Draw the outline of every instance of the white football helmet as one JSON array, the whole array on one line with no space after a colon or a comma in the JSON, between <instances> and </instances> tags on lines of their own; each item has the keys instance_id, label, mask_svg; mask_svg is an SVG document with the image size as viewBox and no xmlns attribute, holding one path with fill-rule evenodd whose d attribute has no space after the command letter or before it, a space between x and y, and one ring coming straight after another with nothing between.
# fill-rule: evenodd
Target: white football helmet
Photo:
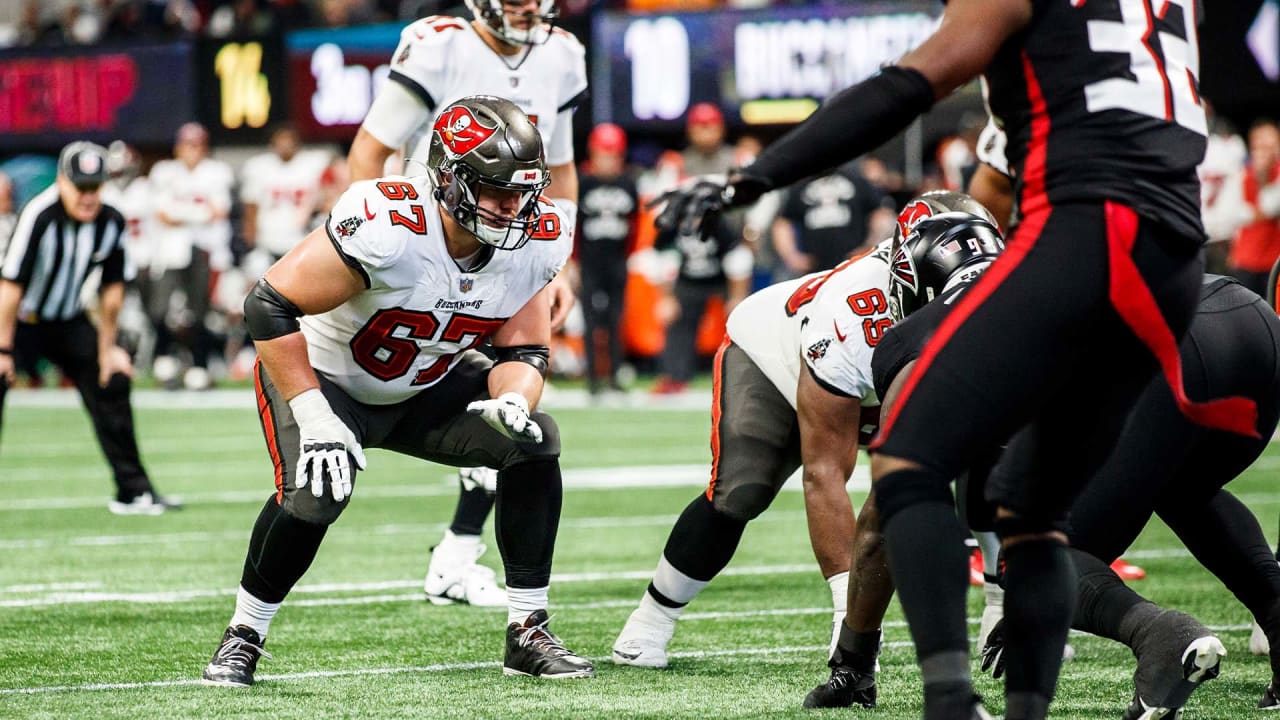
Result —
<instances>
[{"instance_id":1,"label":"white football helmet","mask_svg":"<svg viewBox=\"0 0 1280 720\"><path fill-rule=\"evenodd\" d=\"M550 38L552 27L558 18L558 11L555 6L555 0L537 0L537 12L528 12L531 27L525 28L514 27L504 8L507 4L514 8L526 4L517 0L465 0L465 4L472 13L475 19L485 24L499 39L513 46L543 44Z\"/></svg>"}]
</instances>

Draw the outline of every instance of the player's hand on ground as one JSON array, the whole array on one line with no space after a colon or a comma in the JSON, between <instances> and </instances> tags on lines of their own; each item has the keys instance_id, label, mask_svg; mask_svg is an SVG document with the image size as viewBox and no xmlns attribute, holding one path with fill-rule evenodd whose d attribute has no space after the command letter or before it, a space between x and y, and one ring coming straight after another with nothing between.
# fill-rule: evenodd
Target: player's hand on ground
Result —
<instances>
[{"instance_id":1,"label":"player's hand on ground","mask_svg":"<svg viewBox=\"0 0 1280 720\"><path fill-rule=\"evenodd\" d=\"M540 443L543 438L541 427L530 418L528 402L524 396L515 392L508 392L497 398L472 402L467 407L467 413L481 416L488 424L508 438L519 442Z\"/></svg>"},{"instance_id":2,"label":"player's hand on ground","mask_svg":"<svg viewBox=\"0 0 1280 720\"><path fill-rule=\"evenodd\" d=\"M984 672L991 671L993 679L1000 679L1004 672L1004 661L1003 652L1005 643L1003 635L1003 619L1001 619L993 627L981 652L981 661L980 670Z\"/></svg>"},{"instance_id":3,"label":"player's hand on ground","mask_svg":"<svg viewBox=\"0 0 1280 720\"><path fill-rule=\"evenodd\" d=\"M127 351L118 346L112 346L108 351L99 357L99 383L100 387L106 387L113 375L119 373L130 378L134 378L134 369Z\"/></svg>"},{"instance_id":4,"label":"player's hand on ground","mask_svg":"<svg viewBox=\"0 0 1280 720\"><path fill-rule=\"evenodd\" d=\"M323 497L326 480L330 486L333 499L339 503L351 495L353 476L351 462L362 471L367 465L360 443L343 421L335 415L319 389L310 389L293 398L289 403L300 430L300 453L295 475L295 486L301 489L309 484L314 497Z\"/></svg>"}]
</instances>

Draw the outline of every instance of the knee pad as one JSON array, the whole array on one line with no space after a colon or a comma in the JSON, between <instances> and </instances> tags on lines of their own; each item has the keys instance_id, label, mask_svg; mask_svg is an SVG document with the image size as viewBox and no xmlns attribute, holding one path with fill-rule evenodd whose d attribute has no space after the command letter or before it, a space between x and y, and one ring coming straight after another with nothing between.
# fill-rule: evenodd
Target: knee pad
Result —
<instances>
[{"instance_id":1,"label":"knee pad","mask_svg":"<svg viewBox=\"0 0 1280 720\"><path fill-rule=\"evenodd\" d=\"M744 524L753 520L767 509L776 495L774 488L759 484L747 483L733 486L728 492L717 492L713 494L712 503L714 510L730 519Z\"/></svg>"},{"instance_id":2,"label":"knee pad","mask_svg":"<svg viewBox=\"0 0 1280 720\"><path fill-rule=\"evenodd\" d=\"M949 480L939 474L925 469L912 469L895 471L878 480L874 487L876 495L876 507L880 517L881 528L886 527L893 516L904 509L917 504L937 503L955 506Z\"/></svg>"},{"instance_id":3,"label":"knee pad","mask_svg":"<svg viewBox=\"0 0 1280 720\"><path fill-rule=\"evenodd\" d=\"M319 498L314 497L308 488L303 488L286 494L281 505L282 510L291 517L301 521L315 525L328 526L335 522L348 504L350 496L341 502L334 501L331 495L326 494Z\"/></svg>"}]
</instances>

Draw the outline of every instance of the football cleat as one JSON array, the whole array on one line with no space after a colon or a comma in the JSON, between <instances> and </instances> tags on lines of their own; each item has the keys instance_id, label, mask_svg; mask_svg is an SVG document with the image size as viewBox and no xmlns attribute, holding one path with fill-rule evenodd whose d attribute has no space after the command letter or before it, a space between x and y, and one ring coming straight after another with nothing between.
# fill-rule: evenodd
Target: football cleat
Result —
<instances>
[{"instance_id":1,"label":"football cleat","mask_svg":"<svg viewBox=\"0 0 1280 720\"><path fill-rule=\"evenodd\" d=\"M1274 677L1265 691L1263 696L1257 706L1259 709L1272 710L1280 710L1280 680Z\"/></svg>"},{"instance_id":2,"label":"football cleat","mask_svg":"<svg viewBox=\"0 0 1280 720\"><path fill-rule=\"evenodd\" d=\"M531 676L552 679L564 679L594 677L595 672L591 662L567 649L558 637L547 628L550 619L545 610L536 610L523 624L511 623L508 627L503 671L505 675Z\"/></svg>"},{"instance_id":3,"label":"football cleat","mask_svg":"<svg viewBox=\"0 0 1280 720\"><path fill-rule=\"evenodd\" d=\"M632 612L612 647L612 659L614 664L660 669L668 667L667 646L674 634L675 625L674 621L666 623L653 622L647 615L642 607Z\"/></svg>"},{"instance_id":4,"label":"football cleat","mask_svg":"<svg viewBox=\"0 0 1280 720\"><path fill-rule=\"evenodd\" d=\"M263 649L264 643L256 631L246 626L240 625L226 629L219 647L202 673L202 684L229 687L249 687L253 685L257 661L261 657L269 658L273 657Z\"/></svg>"},{"instance_id":5,"label":"football cleat","mask_svg":"<svg viewBox=\"0 0 1280 720\"><path fill-rule=\"evenodd\" d=\"M144 492L127 501L116 499L109 501L108 506L111 513L118 515L159 515L171 510L182 509L182 503L175 498L168 498L149 492Z\"/></svg>"},{"instance_id":6,"label":"football cleat","mask_svg":"<svg viewBox=\"0 0 1280 720\"><path fill-rule=\"evenodd\" d=\"M1122 558L1117 558L1110 566L1112 570L1123 580L1128 581L1141 580L1146 578L1146 571L1142 568L1126 561Z\"/></svg>"},{"instance_id":7,"label":"football cleat","mask_svg":"<svg viewBox=\"0 0 1280 720\"><path fill-rule=\"evenodd\" d=\"M1135 643L1134 651L1138 661L1134 676L1135 694L1132 702L1123 714L1123 720L1155 720L1161 718L1180 718L1186 701L1199 684L1217 677L1220 671L1221 659L1227 654L1224 645L1193 617L1181 612L1166 610L1151 621Z\"/></svg>"},{"instance_id":8,"label":"football cleat","mask_svg":"<svg viewBox=\"0 0 1280 720\"><path fill-rule=\"evenodd\" d=\"M831 669L830 677L825 683L814 688L806 695L802 706L809 709L822 708L841 708L850 707L856 704L864 708L875 708L877 695L875 674L862 672L846 666L836 666Z\"/></svg>"},{"instance_id":9,"label":"football cleat","mask_svg":"<svg viewBox=\"0 0 1280 720\"><path fill-rule=\"evenodd\" d=\"M495 571L487 566L480 565L475 562L487 549L485 545L479 543L474 551L468 550L462 556L455 551L447 551L439 545L433 549L432 557L424 583L424 591L428 600L434 605L447 605L456 603L467 604L479 607L507 607L507 593L498 584Z\"/></svg>"}]
</instances>

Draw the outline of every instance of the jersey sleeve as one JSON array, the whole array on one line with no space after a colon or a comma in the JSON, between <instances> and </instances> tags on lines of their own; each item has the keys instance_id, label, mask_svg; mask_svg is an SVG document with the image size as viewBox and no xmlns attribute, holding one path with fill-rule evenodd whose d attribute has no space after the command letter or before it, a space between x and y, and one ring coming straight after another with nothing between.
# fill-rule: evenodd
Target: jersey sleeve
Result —
<instances>
[{"instance_id":1,"label":"jersey sleeve","mask_svg":"<svg viewBox=\"0 0 1280 720\"><path fill-rule=\"evenodd\" d=\"M260 155L249 159L242 168L239 201L244 204L261 204L264 189L268 176Z\"/></svg>"},{"instance_id":2,"label":"jersey sleeve","mask_svg":"<svg viewBox=\"0 0 1280 720\"><path fill-rule=\"evenodd\" d=\"M453 42L459 33L466 31L465 21L451 16L431 16L417 21L405 27L392 59L388 80L401 86L418 98L429 114L434 113L443 93Z\"/></svg>"},{"instance_id":3,"label":"jersey sleeve","mask_svg":"<svg viewBox=\"0 0 1280 720\"><path fill-rule=\"evenodd\" d=\"M546 258L544 273L547 284L554 279L567 263L573 251L573 238L569 231L575 218L569 218L564 210L548 199L542 198L539 202L543 216L531 240L539 244L540 252L545 253ZM552 214L556 220L550 221L545 218Z\"/></svg>"},{"instance_id":4,"label":"jersey sleeve","mask_svg":"<svg viewBox=\"0 0 1280 720\"><path fill-rule=\"evenodd\" d=\"M326 232L335 249L345 263L363 277L366 287L373 287L379 272L391 266L406 248L405 234L392 227L386 211L389 201L377 189L376 180L355 182L336 202L325 224Z\"/></svg>"},{"instance_id":5,"label":"jersey sleeve","mask_svg":"<svg viewBox=\"0 0 1280 720\"><path fill-rule=\"evenodd\" d=\"M860 319L855 318L842 297L818 297L810 306L808 319L800 333L802 359L812 377L825 389L837 395L861 399L871 397L874 392L870 366L873 348L862 329ZM830 307L838 303L844 307Z\"/></svg>"},{"instance_id":6,"label":"jersey sleeve","mask_svg":"<svg viewBox=\"0 0 1280 720\"><path fill-rule=\"evenodd\" d=\"M557 98L557 116L556 127L546 147L547 164L551 166L562 165L574 161L573 124L573 115L578 106L585 100L588 88L585 60L585 50L582 44L569 32L557 29L554 33L562 48L563 75L560 84L560 92Z\"/></svg>"}]
</instances>

